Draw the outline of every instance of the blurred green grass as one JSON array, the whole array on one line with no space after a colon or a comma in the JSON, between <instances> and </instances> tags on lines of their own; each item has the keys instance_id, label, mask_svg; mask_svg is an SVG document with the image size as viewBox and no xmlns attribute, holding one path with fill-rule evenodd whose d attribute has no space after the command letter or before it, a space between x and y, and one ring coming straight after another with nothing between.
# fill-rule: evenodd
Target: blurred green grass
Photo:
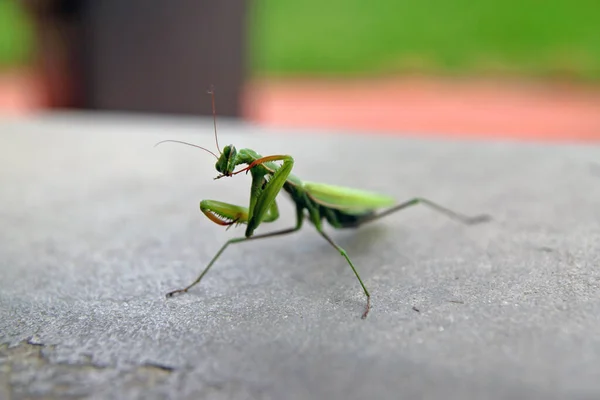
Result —
<instances>
[{"instance_id":1,"label":"blurred green grass","mask_svg":"<svg viewBox=\"0 0 600 400\"><path fill-rule=\"evenodd\" d=\"M535 76L557 75L596 80L600 79L600 0L482 0L475 2L468 0L378 0L371 2L355 0L252 0L249 32L252 74L260 76L295 76L372 74L414 71L449 74L506 74ZM30 26L16 0L0 0L0 66L18 66L30 60L34 43Z\"/></svg>"},{"instance_id":2,"label":"blurred green grass","mask_svg":"<svg viewBox=\"0 0 600 400\"><path fill-rule=\"evenodd\" d=\"M361 0L308 0L296 1L274 0L256 0L253 18L251 52L253 70L260 75L289 75L389 73L410 70L418 70L439 73L462 74L491 72L538 76L559 74L591 79L600 79L600 1L596 0L423 0L417 1L395 0L380 0L369 2Z\"/></svg>"},{"instance_id":3,"label":"blurred green grass","mask_svg":"<svg viewBox=\"0 0 600 400\"><path fill-rule=\"evenodd\" d=\"M26 65L31 59L34 44L32 28L17 0L0 0L0 68L12 68Z\"/></svg>"}]
</instances>

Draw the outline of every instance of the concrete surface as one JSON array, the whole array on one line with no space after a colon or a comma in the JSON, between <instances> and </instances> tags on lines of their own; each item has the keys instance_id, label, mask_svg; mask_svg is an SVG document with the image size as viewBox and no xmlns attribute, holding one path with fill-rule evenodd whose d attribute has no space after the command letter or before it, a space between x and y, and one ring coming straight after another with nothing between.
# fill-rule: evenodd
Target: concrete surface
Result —
<instances>
[{"instance_id":1,"label":"concrete surface","mask_svg":"<svg viewBox=\"0 0 600 400\"><path fill-rule=\"evenodd\" d=\"M0 398L182 398L353 399L376 398L446 399L559 398L600 398L600 180L596 172L600 148L509 143L431 141L385 137L268 130L220 121L220 142L252 147L263 154L292 153L296 160L295 174L303 178L385 192L402 200L421 195L468 214L491 213L495 219L490 223L467 228L419 206L358 230L331 233L354 260L373 296L370 317L360 320L365 300L349 267L309 225L297 235L231 246L200 286L185 295L167 300L164 293L191 282L224 241L243 229L225 231L201 215L197 203L204 198L247 204L249 176L214 181L214 159L204 152L178 145L152 146L159 139L182 139L213 148L211 120L150 119L122 116L57 115L21 121L3 121L0 130ZM293 225L293 207L287 198L280 199L281 219L260 231Z\"/></svg>"}]
</instances>

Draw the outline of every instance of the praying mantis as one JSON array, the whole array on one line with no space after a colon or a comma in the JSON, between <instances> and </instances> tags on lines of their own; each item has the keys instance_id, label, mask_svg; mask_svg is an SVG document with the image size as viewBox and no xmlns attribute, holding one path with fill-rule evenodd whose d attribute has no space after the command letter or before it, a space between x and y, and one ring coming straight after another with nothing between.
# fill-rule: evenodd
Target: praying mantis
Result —
<instances>
[{"instance_id":1,"label":"praying mantis","mask_svg":"<svg viewBox=\"0 0 600 400\"><path fill-rule=\"evenodd\" d=\"M370 294L347 252L334 241L323 229L324 220L335 229L356 228L412 206L422 204L453 219L468 225L489 221L489 215L466 216L441 206L427 199L418 197L398 204L394 198L380 194L356 189L304 181L292 174L295 159L290 155L278 155L262 156L253 150L247 148L238 150L232 145L225 146L222 151L219 147L216 125L215 92L212 87L208 92L211 96L216 147L219 155L201 146L177 140L165 140L158 143L173 142L183 144L201 149L213 155L217 160L215 167L219 174L215 179L234 176L243 172L251 174L250 202L248 207L231 204L215 200L201 200L200 209L209 220L221 226L246 225L244 236L231 239L225 242L197 278L188 286L168 293L167 297L186 292L200 282L229 245L290 234L299 231L303 226L305 220L309 221L320 235L345 259L358 280L366 298L366 306L361 318L365 319L370 309ZM263 223L270 223L280 218L276 198L283 189L296 205L296 224L291 228L255 235L255 230ZM235 168L241 165L247 165L236 172Z\"/></svg>"}]
</instances>

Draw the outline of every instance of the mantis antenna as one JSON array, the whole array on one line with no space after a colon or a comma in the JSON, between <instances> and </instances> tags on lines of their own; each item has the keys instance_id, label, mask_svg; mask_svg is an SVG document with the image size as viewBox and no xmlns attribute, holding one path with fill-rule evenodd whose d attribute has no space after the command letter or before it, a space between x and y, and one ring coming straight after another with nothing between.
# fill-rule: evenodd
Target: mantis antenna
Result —
<instances>
[{"instance_id":1,"label":"mantis antenna","mask_svg":"<svg viewBox=\"0 0 600 400\"><path fill-rule=\"evenodd\" d=\"M218 139L216 124L216 117L215 96L215 92L214 87L215 86L211 85L207 93L211 94L213 119L215 140L217 149L220 155L222 153L219 146ZM201 149L211 154L218 160L219 158L215 153L203 147L197 145L182 141L176 140L163 140L163 141L156 143L154 147L155 147L162 143L169 142L178 143L183 144Z\"/></svg>"},{"instance_id":2,"label":"mantis antenna","mask_svg":"<svg viewBox=\"0 0 600 400\"><path fill-rule=\"evenodd\" d=\"M201 149L209 153L215 157L218 161L219 158L215 153L203 147L190 143L182 141L176 140L164 140L155 144L154 148L155 147L162 143L169 142L178 143L183 144Z\"/></svg>"},{"instance_id":3,"label":"mantis antenna","mask_svg":"<svg viewBox=\"0 0 600 400\"><path fill-rule=\"evenodd\" d=\"M214 129L216 146L219 153L221 154L221 151L219 146L217 132L216 121L216 117L215 96L215 92L214 87L215 86L211 85L208 91L209 94L211 94L212 109L213 117Z\"/></svg>"}]
</instances>

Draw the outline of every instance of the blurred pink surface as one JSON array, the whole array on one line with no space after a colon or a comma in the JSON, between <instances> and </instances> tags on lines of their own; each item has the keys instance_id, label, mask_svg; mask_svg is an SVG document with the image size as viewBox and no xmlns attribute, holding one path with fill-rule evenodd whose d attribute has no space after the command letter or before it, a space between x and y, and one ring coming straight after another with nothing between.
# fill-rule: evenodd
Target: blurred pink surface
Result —
<instances>
[{"instance_id":1,"label":"blurred pink surface","mask_svg":"<svg viewBox=\"0 0 600 400\"><path fill-rule=\"evenodd\" d=\"M511 138L530 140L600 141L600 88L564 83L541 83L517 81L477 79L467 79L411 78L344 81L340 80L262 80L249 83L243 101L245 119L261 124L284 127L329 128L341 131L452 136L452 137ZM44 109L46 100L41 82L34 74L28 71L0 72L0 114L23 115Z\"/></svg>"},{"instance_id":2,"label":"blurred pink surface","mask_svg":"<svg viewBox=\"0 0 600 400\"><path fill-rule=\"evenodd\" d=\"M33 73L23 71L0 71L0 115L25 115L37 111L45 106L43 92L40 83Z\"/></svg>"},{"instance_id":3,"label":"blurred pink surface","mask_svg":"<svg viewBox=\"0 0 600 400\"><path fill-rule=\"evenodd\" d=\"M273 126L312 127L323 127L371 132L408 133L466 137L505 137L538 140L556 140L595 141L600 140L600 88L586 88L579 85L538 83L511 81L440 79L427 78L406 78L356 81L352 82L307 80L254 82L249 88L245 104L247 117L256 122Z\"/></svg>"}]
</instances>

